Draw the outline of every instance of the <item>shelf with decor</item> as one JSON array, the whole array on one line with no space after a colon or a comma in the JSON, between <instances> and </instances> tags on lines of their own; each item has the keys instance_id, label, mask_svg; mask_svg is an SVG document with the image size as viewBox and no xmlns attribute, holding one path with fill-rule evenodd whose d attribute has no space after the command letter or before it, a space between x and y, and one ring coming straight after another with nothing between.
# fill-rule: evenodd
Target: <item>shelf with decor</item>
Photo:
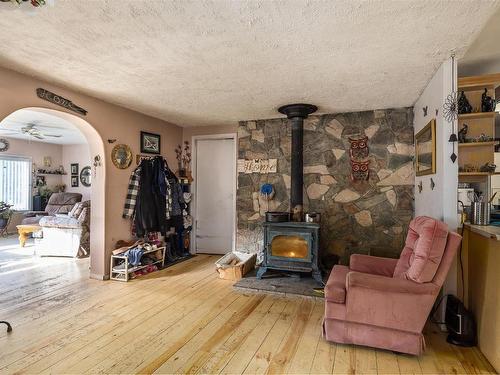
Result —
<instances>
[{"instance_id":1,"label":"shelf with decor","mask_svg":"<svg viewBox=\"0 0 500 375\"><path fill-rule=\"evenodd\" d=\"M488 141L486 142L476 142L460 143L459 142L458 147L493 147L499 143L496 141Z\"/></svg>"},{"instance_id":2,"label":"shelf with decor","mask_svg":"<svg viewBox=\"0 0 500 375\"><path fill-rule=\"evenodd\" d=\"M474 113L459 114L458 117L459 120L468 120L472 119L489 118L495 118L496 112L472 112Z\"/></svg>"},{"instance_id":3,"label":"shelf with decor","mask_svg":"<svg viewBox=\"0 0 500 375\"><path fill-rule=\"evenodd\" d=\"M473 167L478 169L486 164L494 164L494 157L495 147L499 142L493 141L496 137L495 132L495 119L497 114L494 110L495 96L495 90L500 84L500 73L491 75L470 77L462 77L458 79L459 103L462 102L462 108L459 104L459 110L470 113L462 113L458 115L458 128L460 132L459 136L464 137L469 142L463 142L458 144L459 151L458 156L458 160L459 170L469 170ZM495 173L474 171L476 172L459 172L459 182L480 182L487 181L488 177ZM485 103L483 103L483 94L485 97ZM482 137L487 141L481 142Z\"/></svg>"},{"instance_id":4,"label":"shelf with decor","mask_svg":"<svg viewBox=\"0 0 500 375\"><path fill-rule=\"evenodd\" d=\"M41 176L60 176L67 175L67 173L46 173L48 172L42 173L38 173L37 171L36 175Z\"/></svg>"}]
</instances>

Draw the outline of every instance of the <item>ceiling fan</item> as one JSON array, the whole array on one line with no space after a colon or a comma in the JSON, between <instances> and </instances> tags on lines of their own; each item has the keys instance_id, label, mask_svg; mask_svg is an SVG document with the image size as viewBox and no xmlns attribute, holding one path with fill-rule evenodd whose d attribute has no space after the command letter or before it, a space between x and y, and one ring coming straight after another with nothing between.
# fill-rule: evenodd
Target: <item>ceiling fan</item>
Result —
<instances>
[{"instance_id":1,"label":"ceiling fan","mask_svg":"<svg viewBox=\"0 0 500 375\"><path fill-rule=\"evenodd\" d=\"M28 123L27 126L21 128L20 133L39 139L45 139L45 137L48 137L59 138L63 136L59 134L52 134L46 133L42 131L38 128L36 124L32 123Z\"/></svg>"},{"instance_id":2,"label":"ceiling fan","mask_svg":"<svg viewBox=\"0 0 500 375\"><path fill-rule=\"evenodd\" d=\"M14 129L4 129L9 131L7 132L2 131L2 135L7 136L12 135L16 135L20 134L38 139L42 140L48 137L55 138L59 138L63 136L60 134L55 134L47 133L39 128L38 124L31 122L26 124L26 126L21 127L20 130Z\"/></svg>"}]
</instances>

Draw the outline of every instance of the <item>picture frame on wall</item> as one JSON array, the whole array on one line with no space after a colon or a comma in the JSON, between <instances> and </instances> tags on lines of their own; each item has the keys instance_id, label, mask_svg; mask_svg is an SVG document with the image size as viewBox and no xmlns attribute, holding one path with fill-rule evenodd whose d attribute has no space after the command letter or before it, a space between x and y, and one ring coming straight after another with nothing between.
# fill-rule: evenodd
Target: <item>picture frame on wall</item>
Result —
<instances>
[{"instance_id":1,"label":"picture frame on wall","mask_svg":"<svg viewBox=\"0 0 500 375\"><path fill-rule=\"evenodd\" d=\"M46 181L45 176L36 176L36 181L35 186L38 187L44 186L46 185Z\"/></svg>"},{"instance_id":2,"label":"picture frame on wall","mask_svg":"<svg viewBox=\"0 0 500 375\"><path fill-rule=\"evenodd\" d=\"M77 163L71 163L70 167L71 175L78 175L79 173L79 164Z\"/></svg>"},{"instance_id":3,"label":"picture frame on wall","mask_svg":"<svg viewBox=\"0 0 500 375\"><path fill-rule=\"evenodd\" d=\"M71 187L78 187L79 185L79 176L77 175L75 176L71 176Z\"/></svg>"},{"instance_id":4,"label":"picture frame on wall","mask_svg":"<svg viewBox=\"0 0 500 375\"><path fill-rule=\"evenodd\" d=\"M154 154L160 154L161 150L161 135L157 134L141 131L140 135L141 153Z\"/></svg>"}]
</instances>

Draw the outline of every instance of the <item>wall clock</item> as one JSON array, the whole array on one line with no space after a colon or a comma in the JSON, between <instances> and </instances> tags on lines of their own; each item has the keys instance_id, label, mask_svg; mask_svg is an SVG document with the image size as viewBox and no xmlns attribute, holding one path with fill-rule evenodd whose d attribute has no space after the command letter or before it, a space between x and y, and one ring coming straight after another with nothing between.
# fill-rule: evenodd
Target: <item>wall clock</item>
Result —
<instances>
[{"instance_id":1,"label":"wall clock","mask_svg":"<svg viewBox=\"0 0 500 375\"><path fill-rule=\"evenodd\" d=\"M0 152L4 152L8 150L9 148L9 143L6 139L2 138L0 138Z\"/></svg>"}]
</instances>

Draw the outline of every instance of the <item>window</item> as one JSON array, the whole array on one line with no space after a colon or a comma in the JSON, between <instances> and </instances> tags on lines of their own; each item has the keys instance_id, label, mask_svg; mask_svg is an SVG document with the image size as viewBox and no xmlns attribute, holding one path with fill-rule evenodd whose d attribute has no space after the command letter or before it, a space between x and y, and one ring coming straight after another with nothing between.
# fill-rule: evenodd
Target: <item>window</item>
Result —
<instances>
[{"instance_id":1,"label":"window","mask_svg":"<svg viewBox=\"0 0 500 375\"><path fill-rule=\"evenodd\" d=\"M0 156L0 200L13 205L12 209L19 210L27 210L31 209L31 200L32 194L31 190L32 168L32 164L31 159L22 157L4 156Z\"/></svg>"}]
</instances>

